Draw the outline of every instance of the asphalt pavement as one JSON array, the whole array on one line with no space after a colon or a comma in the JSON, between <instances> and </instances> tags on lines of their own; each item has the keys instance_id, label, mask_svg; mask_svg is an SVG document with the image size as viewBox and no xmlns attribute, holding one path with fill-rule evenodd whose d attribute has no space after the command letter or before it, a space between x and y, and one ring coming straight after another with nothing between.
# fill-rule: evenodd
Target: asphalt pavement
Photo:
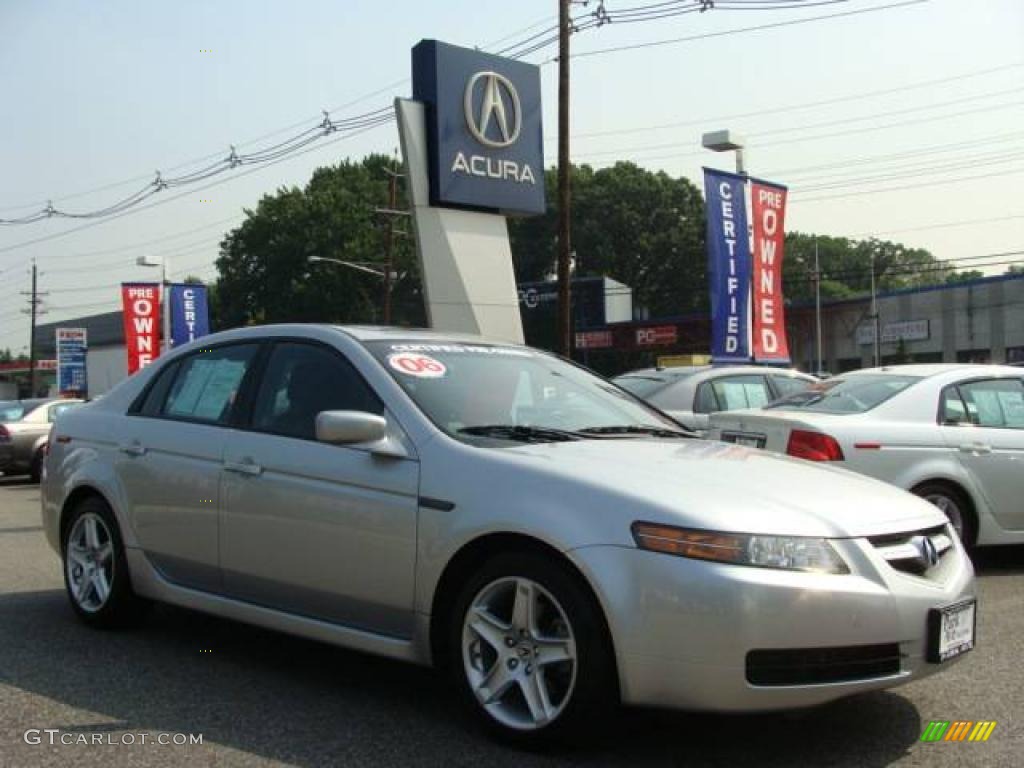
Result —
<instances>
[{"instance_id":1,"label":"asphalt pavement","mask_svg":"<svg viewBox=\"0 0 1024 768\"><path fill-rule=\"evenodd\" d=\"M541 754L524 753L493 743L476 730L442 677L430 670L339 649L171 607L159 606L143 627L125 633L90 630L76 620L65 598L59 560L46 544L40 522L38 487L22 479L0 477L0 766L328 766L557 766L561 765L640 766L1020 766L1024 757L1024 547L992 549L978 556L980 607L977 649L945 673L886 692L865 694L803 712L752 716L721 716L627 709L576 744ZM988 743L920 742L929 720L997 720ZM202 745L172 742L202 734Z\"/></svg>"}]
</instances>

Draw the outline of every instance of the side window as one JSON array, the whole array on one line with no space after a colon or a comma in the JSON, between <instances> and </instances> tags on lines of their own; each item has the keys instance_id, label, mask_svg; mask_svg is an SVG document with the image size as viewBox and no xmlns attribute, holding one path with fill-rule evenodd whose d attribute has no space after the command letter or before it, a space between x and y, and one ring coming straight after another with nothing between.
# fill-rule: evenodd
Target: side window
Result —
<instances>
[{"instance_id":1,"label":"side window","mask_svg":"<svg viewBox=\"0 0 1024 768\"><path fill-rule=\"evenodd\" d=\"M160 411L161 415L172 418L222 424L227 422L245 375L259 345L253 344L244 344L215 348L211 351L196 353L180 362L175 377Z\"/></svg>"},{"instance_id":2,"label":"side window","mask_svg":"<svg viewBox=\"0 0 1024 768\"><path fill-rule=\"evenodd\" d=\"M945 425L970 424L967 408L963 400L957 387L952 386L944 389L941 395L940 406L940 422Z\"/></svg>"},{"instance_id":3,"label":"side window","mask_svg":"<svg viewBox=\"0 0 1024 768\"><path fill-rule=\"evenodd\" d=\"M961 384L959 388L972 423L982 427L1024 429L1024 383L1018 379L994 379Z\"/></svg>"},{"instance_id":4,"label":"side window","mask_svg":"<svg viewBox=\"0 0 1024 768\"><path fill-rule=\"evenodd\" d=\"M765 377L760 375L739 375L713 380L712 385L721 410L731 410L762 407L771 399Z\"/></svg>"},{"instance_id":5,"label":"side window","mask_svg":"<svg viewBox=\"0 0 1024 768\"><path fill-rule=\"evenodd\" d=\"M155 382L150 388L137 412L143 415L152 416L158 415L179 367L179 362L174 362L160 371Z\"/></svg>"},{"instance_id":6,"label":"side window","mask_svg":"<svg viewBox=\"0 0 1024 768\"><path fill-rule=\"evenodd\" d=\"M55 422L58 416L64 412L74 407L78 403L59 403L50 407L48 415L48 421L51 423Z\"/></svg>"},{"instance_id":7,"label":"side window","mask_svg":"<svg viewBox=\"0 0 1024 768\"><path fill-rule=\"evenodd\" d=\"M694 408L694 413L709 414L722 410L718 403L716 395L711 381L705 381L699 385L696 394Z\"/></svg>"},{"instance_id":8,"label":"side window","mask_svg":"<svg viewBox=\"0 0 1024 768\"><path fill-rule=\"evenodd\" d=\"M330 410L354 410L383 414L384 406L352 365L342 358L340 354L320 345L291 342L277 343L270 356L256 400L253 416L252 427L256 430L311 440L315 438L315 419L318 412Z\"/></svg>"}]
</instances>

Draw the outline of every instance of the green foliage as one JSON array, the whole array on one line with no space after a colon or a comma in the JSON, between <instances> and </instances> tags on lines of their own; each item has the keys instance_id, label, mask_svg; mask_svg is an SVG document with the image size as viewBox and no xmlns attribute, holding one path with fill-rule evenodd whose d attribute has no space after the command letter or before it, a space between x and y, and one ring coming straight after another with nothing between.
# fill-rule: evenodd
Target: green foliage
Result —
<instances>
[{"instance_id":1,"label":"green foliage","mask_svg":"<svg viewBox=\"0 0 1024 768\"><path fill-rule=\"evenodd\" d=\"M1006 271L1006 274L1013 275L1024 274L1024 265L1010 265Z\"/></svg>"},{"instance_id":2,"label":"green foliage","mask_svg":"<svg viewBox=\"0 0 1024 768\"><path fill-rule=\"evenodd\" d=\"M654 316L666 316L707 308L706 258L704 248L704 204L699 190L688 180L673 178L663 172L652 172L625 161L597 171L586 165L572 167L571 249L576 253L577 276L607 276L633 287L634 307L646 306ZM510 221L511 246L518 281L540 280L554 273L557 257L556 171L552 168L545 175L548 193L548 210L544 215Z\"/></svg>"},{"instance_id":3,"label":"green foliage","mask_svg":"<svg viewBox=\"0 0 1024 768\"><path fill-rule=\"evenodd\" d=\"M217 264L219 275L210 303L215 327L220 329L255 323L294 322L361 323L382 322L383 279L339 264L309 261L310 256L373 264L383 270L385 218L374 210L388 205L388 174L393 162L384 155L372 155L359 162L345 160L334 166L318 168L305 188L282 188L261 200L255 210L246 210L246 220L223 239ZM392 285L395 324L423 324L418 275L415 268L411 237L394 237L394 268L400 278ZM408 223L399 219L394 228L399 231ZM398 208L406 207L400 195Z\"/></svg>"}]
</instances>

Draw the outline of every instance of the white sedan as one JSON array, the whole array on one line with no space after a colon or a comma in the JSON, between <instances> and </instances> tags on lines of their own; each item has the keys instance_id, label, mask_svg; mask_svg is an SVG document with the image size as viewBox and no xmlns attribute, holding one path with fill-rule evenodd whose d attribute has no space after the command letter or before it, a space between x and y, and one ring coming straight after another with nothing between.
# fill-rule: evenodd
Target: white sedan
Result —
<instances>
[{"instance_id":1,"label":"white sedan","mask_svg":"<svg viewBox=\"0 0 1024 768\"><path fill-rule=\"evenodd\" d=\"M814 377L792 370L753 366L688 366L643 369L625 373L613 379L614 383L666 413L685 427L703 435L710 425L709 415L716 412L762 406L774 400L804 392L819 381Z\"/></svg>"},{"instance_id":2,"label":"white sedan","mask_svg":"<svg viewBox=\"0 0 1024 768\"><path fill-rule=\"evenodd\" d=\"M1024 544L1024 371L1010 366L937 364L882 367L843 374L833 386L811 399L798 403L783 403L760 409L713 414L710 437L815 461L829 462L888 482L918 494L942 509L967 545Z\"/></svg>"}]
</instances>

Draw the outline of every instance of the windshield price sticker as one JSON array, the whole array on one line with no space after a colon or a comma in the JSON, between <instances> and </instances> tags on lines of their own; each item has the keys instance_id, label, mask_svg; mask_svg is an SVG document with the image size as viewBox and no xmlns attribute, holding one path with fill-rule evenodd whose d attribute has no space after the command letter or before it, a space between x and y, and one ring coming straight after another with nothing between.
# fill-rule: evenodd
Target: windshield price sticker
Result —
<instances>
[{"instance_id":1,"label":"windshield price sticker","mask_svg":"<svg viewBox=\"0 0 1024 768\"><path fill-rule=\"evenodd\" d=\"M388 361L391 368L405 375L423 378L440 378L446 375L446 366L441 362L426 355L414 353L398 353L389 356Z\"/></svg>"}]
</instances>

